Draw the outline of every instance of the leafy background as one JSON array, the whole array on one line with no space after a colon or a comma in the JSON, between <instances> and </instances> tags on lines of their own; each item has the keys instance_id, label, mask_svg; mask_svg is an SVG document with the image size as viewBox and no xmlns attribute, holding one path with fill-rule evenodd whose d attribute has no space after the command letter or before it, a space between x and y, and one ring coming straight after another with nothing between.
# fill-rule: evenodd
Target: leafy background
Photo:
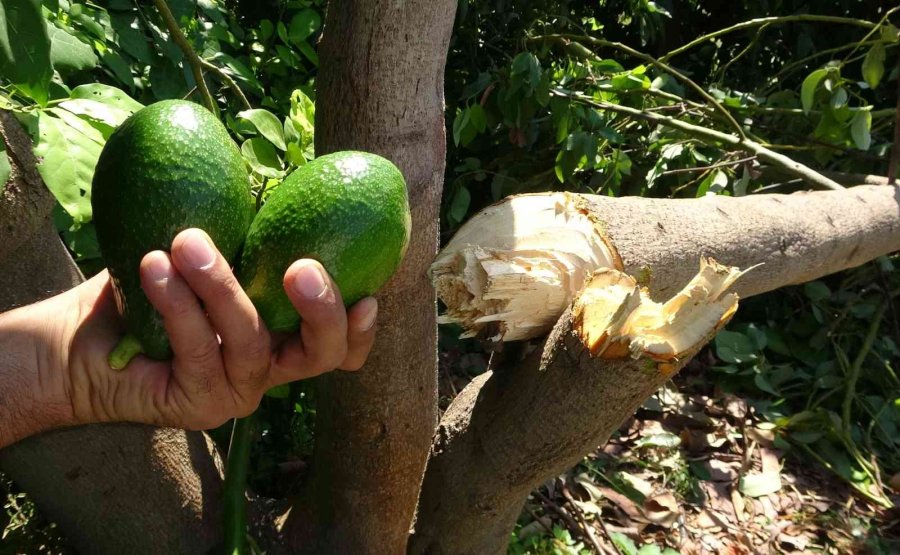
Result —
<instances>
[{"instance_id":1,"label":"leafy background","mask_svg":"<svg viewBox=\"0 0 900 555\"><path fill-rule=\"evenodd\" d=\"M475 211L512 193L561 190L619 196L687 197L793 191L803 187L795 178L761 160L752 152L644 118L648 114L723 133L743 133L759 143L833 176L886 173L894 129L898 54L897 18L884 2L847 0L669 1L460 0L446 72L448 158L441 226L445 240ZM888 525L899 468L900 383L896 371L900 326L895 304L900 285L895 257L745 301L737 317L704 354L637 415L612 442L620 451L595 453L568 476L535 492L510 543L510 553L590 553L586 527L571 523L576 501L624 511L628 503L660 502L660 487L693 515L710 502L697 492L709 479L682 433L649 425L685 411L673 398L728 408L738 398L745 409L740 418L716 416L719 430L745 454L747 445L765 445L735 480L735 488L750 500L785 489L765 467L765 449L777 451L787 462L822 470L824 483L846 485L864 509L849 515L832 508L815 517L816 530L847 529L846 537L816 536L824 550L854 547L890 553L896 533ZM170 97L202 101L191 68L152 1L3 0L0 16L0 108L12 111L32 137L41 175L58 202L53 221L86 275L102 268L91 219L90 182L101 147L115 127L141 106ZM167 5L199 58L222 119L242 149L260 202L294 168L313 158L316 50L326 4L320 0L260 1L170 0ZM273 498L290 495L304 474L314 435L315 403L308 383L276 388L264 399L250 477L254 489ZM65 543L14 484L3 481L7 499L0 552L66 552ZM486 366L483 344L457 340L456 329L441 329L441 406ZM681 549L663 520L639 528L603 532L619 552L648 554ZM628 481L639 473L657 488L652 495ZM720 444L703 452L710 461L730 453ZM591 496L592 483L610 486L605 495ZM211 431L218 443L227 444L227 429ZM834 22L806 20L804 14L829 15ZM9 176L8 159L0 156L0 177ZM693 43L694 39L734 26L734 30ZM566 497L567 482L580 501Z\"/></svg>"}]
</instances>

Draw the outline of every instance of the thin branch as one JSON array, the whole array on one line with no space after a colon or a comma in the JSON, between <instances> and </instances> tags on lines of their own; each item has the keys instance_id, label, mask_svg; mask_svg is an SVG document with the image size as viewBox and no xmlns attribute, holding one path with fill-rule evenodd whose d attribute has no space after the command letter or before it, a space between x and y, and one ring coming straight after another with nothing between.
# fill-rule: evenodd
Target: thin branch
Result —
<instances>
[{"instance_id":1,"label":"thin branch","mask_svg":"<svg viewBox=\"0 0 900 555\"><path fill-rule=\"evenodd\" d=\"M856 393L856 386L862 365L873 346L877 333L886 311L888 304L883 302L878 308L872 318L862 345L857 355L852 364L845 389L845 393L842 408L842 418L843 432L848 438L851 436L850 423L852 403Z\"/></svg>"},{"instance_id":2,"label":"thin branch","mask_svg":"<svg viewBox=\"0 0 900 555\"><path fill-rule=\"evenodd\" d=\"M626 114L635 118L680 130L692 136L712 141L731 145L756 156L761 160L779 167L792 174L800 177L810 183L826 189L843 190L842 186L808 167L768 148L755 141L688 123L677 119L654 113L650 113L625 106L592 100L581 95L574 95L557 91L552 92L558 96L566 97L596 108Z\"/></svg>"},{"instance_id":3,"label":"thin branch","mask_svg":"<svg viewBox=\"0 0 900 555\"><path fill-rule=\"evenodd\" d=\"M236 81L220 68L206 59L200 58L200 62L203 67L213 72L228 86L241 102L245 109L250 110L252 106L249 101L240 88Z\"/></svg>"},{"instance_id":4,"label":"thin branch","mask_svg":"<svg viewBox=\"0 0 900 555\"><path fill-rule=\"evenodd\" d=\"M172 37L173 41L179 46L185 57L186 62L190 67L199 91L206 107L214 114L218 115L218 111L216 103L210 92L204 79L201 61L199 57L193 49L183 33L168 6L165 0L153 0L155 5Z\"/></svg>"},{"instance_id":5,"label":"thin branch","mask_svg":"<svg viewBox=\"0 0 900 555\"><path fill-rule=\"evenodd\" d=\"M749 156L737 160L725 161L706 166L700 167L680 168L664 171L659 175L668 175L684 173L691 173L699 171L706 171L719 168L732 166L751 161L756 159L756 156Z\"/></svg>"},{"instance_id":6,"label":"thin branch","mask_svg":"<svg viewBox=\"0 0 900 555\"><path fill-rule=\"evenodd\" d=\"M577 517L580 522L585 534L594 548L598 553L602 554L604 550L597 539L591 526L587 521L581 508L576 504L574 499L564 482L562 480L561 489L562 493L572 508Z\"/></svg>"},{"instance_id":7,"label":"thin branch","mask_svg":"<svg viewBox=\"0 0 900 555\"><path fill-rule=\"evenodd\" d=\"M849 59L858 49L864 43L873 35L880 30L880 29L892 14L900 10L900 6L895 6L886 12L878 22L875 28L871 29L861 40L856 43L850 53L846 55L842 63L843 64L847 64Z\"/></svg>"},{"instance_id":8,"label":"thin branch","mask_svg":"<svg viewBox=\"0 0 900 555\"><path fill-rule=\"evenodd\" d=\"M866 20L834 16L805 14L761 18L745 21L726 28L721 29L697 38L682 46L662 56L660 60L665 61L707 41L732 32L764 25L789 23L794 22L824 22L844 24L864 27L870 29L877 27L875 23Z\"/></svg>"},{"instance_id":9,"label":"thin branch","mask_svg":"<svg viewBox=\"0 0 900 555\"><path fill-rule=\"evenodd\" d=\"M649 55L633 49L628 46L618 42L609 41L592 37L566 34L538 36L528 40L554 42L564 45L572 41L579 42L585 41L596 46L613 48L626 53L633 57L640 59L672 75L686 84L696 92L723 116L741 138L746 138L746 132L727 109L698 84L688 77L667 64Z\"/></svg>"},{"instance_id":10,"label":"thin branch","mask_svg":"<svg viewBox=\"0 0 900 555\"><path fill-rule=\"evenodd\" d=\"M759 41L768 27L772 23L766 23L760 27L760 28L754 35L752 39L738 54L733 57L717 72L720 76L720 80L724 81L728 69L736 62L749 52Z\"/></svg>"}]
</instances>

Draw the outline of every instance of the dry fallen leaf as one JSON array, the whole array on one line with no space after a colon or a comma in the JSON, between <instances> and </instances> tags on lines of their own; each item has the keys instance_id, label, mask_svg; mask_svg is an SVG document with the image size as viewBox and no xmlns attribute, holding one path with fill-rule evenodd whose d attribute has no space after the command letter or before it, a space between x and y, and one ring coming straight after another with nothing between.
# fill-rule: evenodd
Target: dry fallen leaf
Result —
<instances>
[{"instance_id":1,"label":"dry fallen leaf","mask_svg":"<svg viewBox=\"0 0 900 555\"><path fill-rule=\"evenodd\" d=\"M667 492L647 497L644 503L644 513L647 519L655 524L668 528L677 522L680 515L680 506L677 500L673 494Z\"/></svg>"}]
</instances>

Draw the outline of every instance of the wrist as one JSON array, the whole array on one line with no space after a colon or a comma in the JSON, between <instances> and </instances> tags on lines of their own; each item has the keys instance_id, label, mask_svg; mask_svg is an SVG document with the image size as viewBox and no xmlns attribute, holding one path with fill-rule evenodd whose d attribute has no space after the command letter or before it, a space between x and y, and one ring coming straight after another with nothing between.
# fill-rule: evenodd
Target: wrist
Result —
<instances>
[{"instance_id":1,"label":"wrist","mask_svg":"<svg viewBox=\"0 0 900 555\"><path fill-rule=\"evenodd\" d=\"M67 314L53 314L52 299L46 301L0 314L0 448L35 434L51 429L75 424L75 420L69 396L64 358L67 354L65 333Z\"/></svg>"}]
</instances>

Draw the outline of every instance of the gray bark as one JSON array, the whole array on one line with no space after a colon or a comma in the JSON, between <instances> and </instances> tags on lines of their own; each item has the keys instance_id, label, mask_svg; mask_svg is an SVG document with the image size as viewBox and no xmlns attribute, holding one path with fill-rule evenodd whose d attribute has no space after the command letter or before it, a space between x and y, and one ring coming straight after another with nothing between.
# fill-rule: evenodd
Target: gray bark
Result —
<instances>
[{"instance_id":1,"label":"gray bark","mask_svg":"<svg viewBox=\"0 0 900 555\"><path fill-rule=\"evenodd\" d=\"M582 456L604 443L621 423L671 375L589 357L572 333L569 311L559 320L543 347L524 359L513 357L498 368L472 382L454 401L441 420L423 486L418 524L409 549L410 554L503 554L525 497L538 485L575 464ZM782 195L762 195L739 198L719 197L685 200L584 196L586 210L602 222L626 272L640 279L656 300L667 300L694 276L700 256L711 256L723 264L745 268L763 262L762 266L739 279L732 289L743 297L764 293L785 285L800 283L869 261L878 256L900 250L900 188L893 186L861 186L846 190Z\"/></svg>"},{"instance_id":2,"label":"gray bark","mask_svg":"<svg viewBox=\"0 0 900 555\"><path fill-rule=\"evenodd\" d=\"M352 149L365 150L385 156L400 168L407 182L413 221L412 240L402 267L379 295L379 326L375 347L365 367L357 373L332 373L319 380L315 456L307 495L290 513L285 534L305 553L395 554L404 552L437 417L436 311L434 294L425 273L437 250L439 209L445 161L445 128L443 107L443 73L456 4L452 0L391 2L383 0L329 2L320 50L322 72L317 81L316 154Z\"/></svg>"}]
</instances>

